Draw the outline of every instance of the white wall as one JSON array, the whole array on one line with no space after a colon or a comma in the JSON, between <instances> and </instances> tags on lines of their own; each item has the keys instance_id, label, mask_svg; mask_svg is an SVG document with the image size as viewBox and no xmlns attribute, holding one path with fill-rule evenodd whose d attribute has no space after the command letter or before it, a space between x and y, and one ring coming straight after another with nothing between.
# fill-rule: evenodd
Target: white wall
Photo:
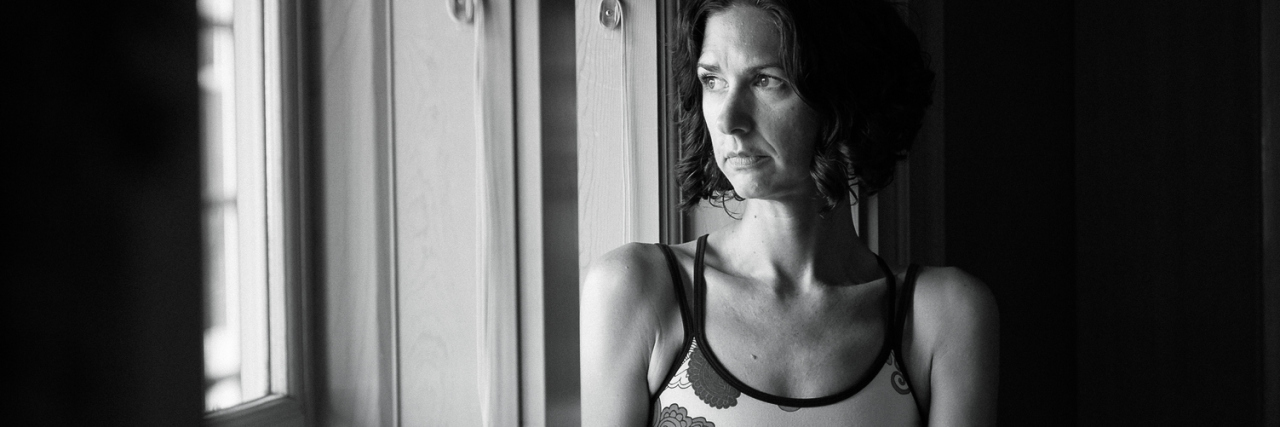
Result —
<instances>
[{"instance_id":1,"label":"white wall","mask_svg":"<svg viewBox=\"0 0 1280 427\"><path fill-rule=\"evenodd\" d=\"M322 144L322 283L319 370L320 420L327 425L387 426L450 425L515 425L519 413L516 327L514 128L510 3L489 2L472 23L455 22L440 2L380 0L333 1L325 2L319 11L319 65L318 136Z\"/></svg>"},{"instance_id":2,"label":"white wall","mask_svg":"<svg viewBox=\"0 0 1280 427\"><path fill-rule=\"evenodd\" d=\"M320 145L320 236L317 240L321 265L317 345L317 415L324 425L389 426L394 422L393 342L387 333L391 327L388 308L390 241L387 228L387 171L384 160L387 148L385 108L380 104L386 97L383 63L386 52L382 26L373 26L385 3L368 0L330 1L317 6L319 39L314 63L318 79L313 118L318 121L315 136Z\"/></svg>"}]
</instances>

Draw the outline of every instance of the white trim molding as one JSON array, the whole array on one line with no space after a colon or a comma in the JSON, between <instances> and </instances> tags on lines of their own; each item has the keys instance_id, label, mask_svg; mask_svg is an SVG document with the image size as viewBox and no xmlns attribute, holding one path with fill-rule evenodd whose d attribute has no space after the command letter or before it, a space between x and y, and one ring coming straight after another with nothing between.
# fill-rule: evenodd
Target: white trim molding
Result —
<instances>
[{"instance_id":1,"label":"white trim molding","mask_svg":"<svg viewBox=\"0 0 1280 427\"><path fill-rule=\"evenodd\" d=\"M479 290L477 297L479 361L477 377L482 426L517 426L519 422L519 359L517 317L515 151L512 20L512 10L510 1L477 1L475 10L476 52L475 74L477 142L477 270Z\"/></svg>"},{"instance_id":2,"label":"white trim molding","mask_svg":"<svg viewBox=\"0 0 1280 427\"><path fill-rule=\"evenodd\" d=\"M600 1L578 0L576 11L577 98L578 102L579 266L582 270L594 259L615 248L632 241L658 242L661 213L658 148L658 76L659 38L657 33L658 5L653 2L621 1L621 24L611 27L601 23Z\"/></svg>"}]
</instances>

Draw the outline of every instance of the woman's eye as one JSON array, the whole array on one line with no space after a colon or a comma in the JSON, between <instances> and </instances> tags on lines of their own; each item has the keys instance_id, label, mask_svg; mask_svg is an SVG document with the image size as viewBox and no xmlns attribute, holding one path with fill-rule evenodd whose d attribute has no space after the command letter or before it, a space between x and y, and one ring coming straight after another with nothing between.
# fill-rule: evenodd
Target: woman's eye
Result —
<instances>
[{"instance_id":1,"label":"woman's eye","mask_svg":"<svg viewBox=\"0 0 1280 427\"><path fill-rule=\"evenodd\" d=\"M713 76L703 76L699 79L701 79L704 89L710 90L719 89L724 87L723 82L720 78Z\"/></svg>"},{"instance_id":2,"label":"woman's eye","mask_svg":"<svg viewBox=\"0 0 1280 427\"><path fill-rule=\"evenodd\" d=\"M765 88L769 88L769 89L781 87L783 85L783 81L778 78L766 75L761 75L756 77L753 83L756 87Z\"/></svg>"}]
</instances>

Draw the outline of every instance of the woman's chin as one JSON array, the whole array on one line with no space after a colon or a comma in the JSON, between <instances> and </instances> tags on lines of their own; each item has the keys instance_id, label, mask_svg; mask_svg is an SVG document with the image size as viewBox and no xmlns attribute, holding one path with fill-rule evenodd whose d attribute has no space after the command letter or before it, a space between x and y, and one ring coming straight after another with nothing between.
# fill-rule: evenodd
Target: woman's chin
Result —
<instances>
[{"instance_id":1,"label":"woman's chin","mask_svg":"<svg viewBox=\"0 0 1280 427\"><path fill-rule=\"evenodd\" d=\"M772 186L758 185L734 185L735 193L738 197L746 200L788 201L805 201L811 199L811 195L806 191L795 189L776 188Z\"/></svg>"}]
</instances>

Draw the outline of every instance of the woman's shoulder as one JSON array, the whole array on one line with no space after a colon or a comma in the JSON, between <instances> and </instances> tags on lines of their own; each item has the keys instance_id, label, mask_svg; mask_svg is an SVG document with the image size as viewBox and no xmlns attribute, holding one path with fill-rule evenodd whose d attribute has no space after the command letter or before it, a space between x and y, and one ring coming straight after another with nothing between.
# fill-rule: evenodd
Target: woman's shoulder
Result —
<instances>
[{"instance_id":1,"label":"woman's shoulder","mask_svg":"<svg viewBox=\"0 0 1280 427\"><path fill-rule=\"evenodd\" d=\"M914 305L919 309L926 309L926 312L945 314L949 317L982 315L987 312L996 310L996 301L990 289L983 281L971 274L957 267L945 267L921 266L914 284Z\"/></svg>"},{"instance_id":2,"label":"woman's shoulder","mask_svg":"<svg viewBox=\"0 0 1280 427\"><path fill-rule=\"evenodd\" d=\"M606 253L592 262L588 268L583 280L583 303L603 307L629 307L636 309L654 306L663 299L670 298L668 290L672 287L672 276L667 259L658 245L639 243L628 243Z\"/></svg>"},{"instance_id":3,"label":"woman's shoulder","mask_svg":"<svg viewBox=\"0 0 1280 427\"><path fill-rule=\"evenodd\" d=\"M602 286L619 285L642 286L652 282L667 271L665 258L658 245L632 242L625 244L608 252L591 262L586 273L584 284L596 284Z\"/></svg>"},{"instance_id":4,"label":"woman's shoulder","mask_svg":"<svg viewBox=\"0 0 1280 427\"><path fill-rule=\"evenodd\" d=\"M999 319L995 298L989 287L975 276L955 267L926 267L921 269L915 283L903 345L908 367L915 372L909 379L932 420L986 420L980 424L991 424L998 380L999 340Z\"/></svg>"},{"instance_id":5,"label":"woman's shoulder","mask_svg":"<svg viewBox=\"0 0 1280 427\"><path fill-rule=\"evenodd\" d=\"M633 417L643 416L647 399L660 385L662 370L668 365L658 361L675 357L677 343L667 337L680 336L680 310L675 298L667 261L660 245L630 243L614 249L594 260L586 270L580 300L580 331L581 370L584 398L590 393L593 402L613 402L591 408L593 414L608 408L623 408Z\"/></svg>"},{"instance_id":6,"label":"woman's shoulder","mask_svg":"<svg viewBox=\"0 0 1280 427\"><path fill-rule=\"evenodd\" d=\"M998 327L998 309L994 295L985 283L973 275L957 267L921 267L914 284L911 313L916 325L929 331L928 335L942 340Z\"/></svg>"},{"instance_id":7,"label":"woman's shoulder","mask_svg":"<svg viewBox=\"0 0 1280 427\"><path fill-rule=\"evenodd\" d=\"M989 287L981 280L975 276L957 267L920 266L914 289L917 301L924 299L924 301L943 304L949 302L958 303L980 309L989 305L994 306L995 301Z\"/></svg>"}]
</instances>

